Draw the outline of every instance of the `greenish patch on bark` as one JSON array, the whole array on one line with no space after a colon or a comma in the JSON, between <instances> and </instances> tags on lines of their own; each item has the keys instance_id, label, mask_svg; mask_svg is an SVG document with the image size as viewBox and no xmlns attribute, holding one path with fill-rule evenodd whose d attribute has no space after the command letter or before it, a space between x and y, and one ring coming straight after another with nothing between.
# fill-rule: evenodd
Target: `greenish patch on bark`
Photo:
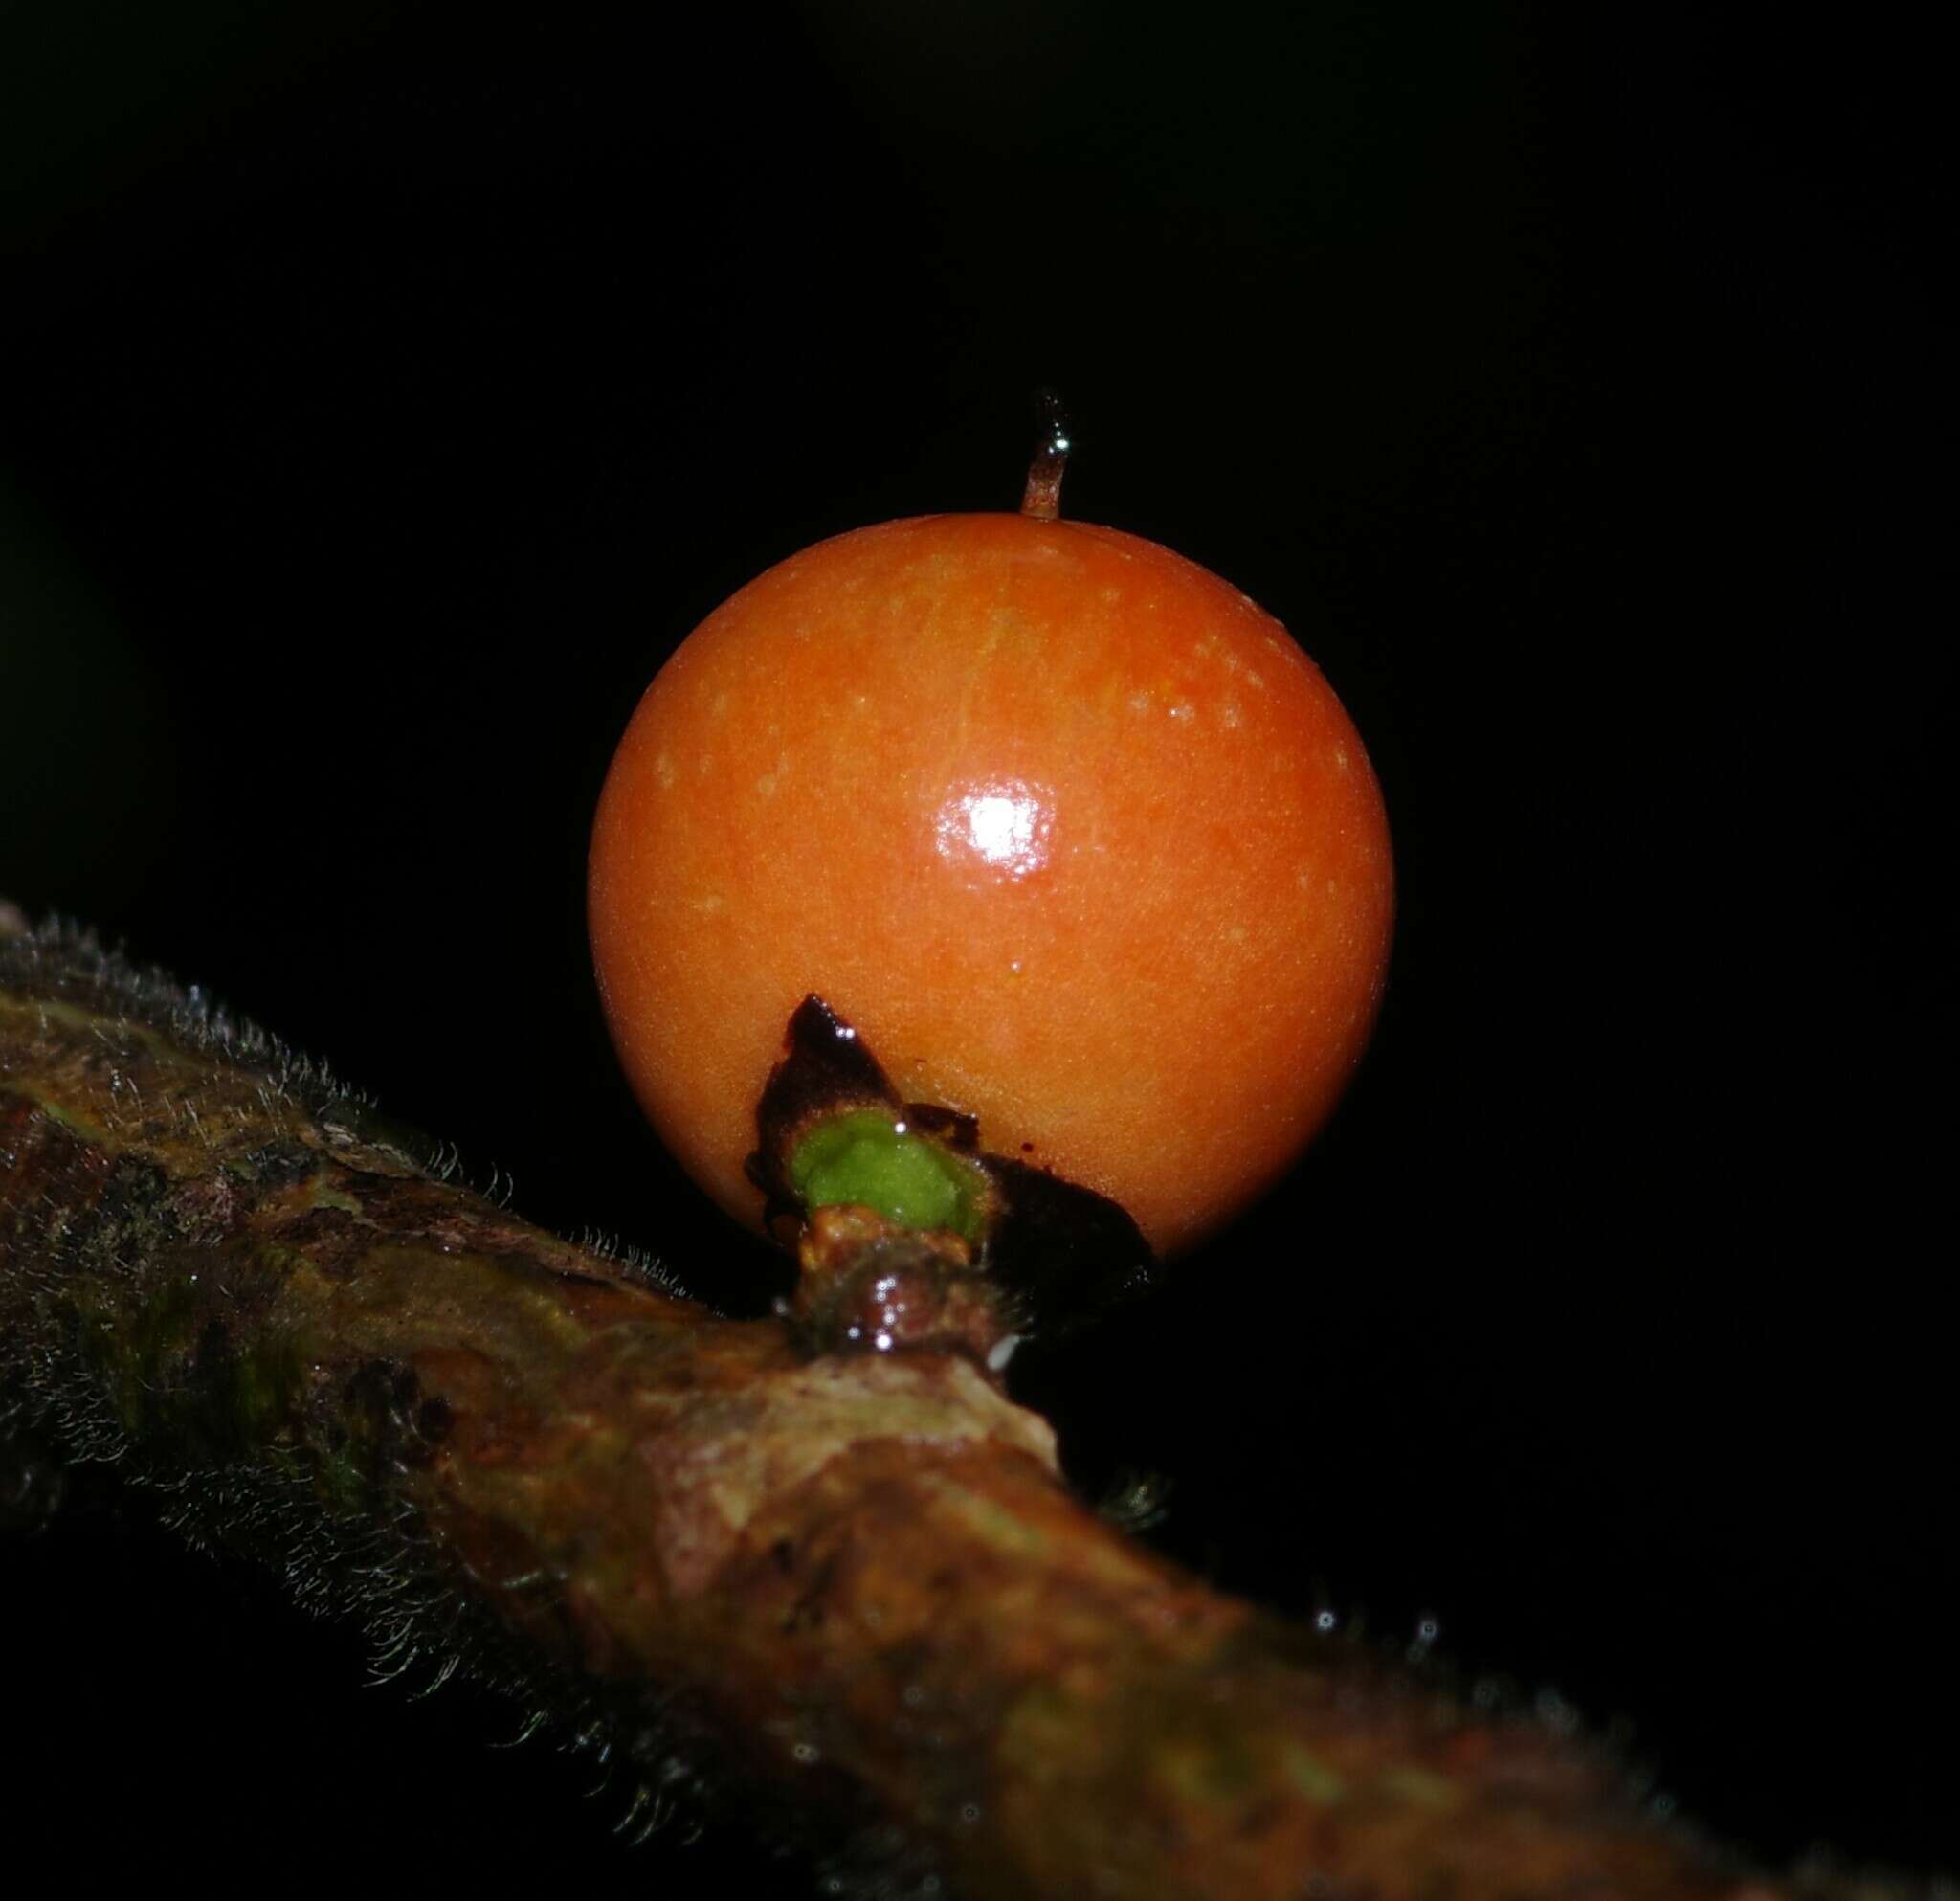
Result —
<instances>
[{"instance_id":1,"label":"greenish patch on bark","mask_svg":"<svg viewBox=\"0 0 1960 1901\"><path fill-rule=\"evenodd\" d=\"M1288 1743L1282 1746L1281 1757L1282 1770L1288 1781L1310 1800L1318 1803L1331 1804L1341 1800L1346 1787L1343 1778L1321 1761L1306 1749L1296 1744Z\"/></svg>"},{"instance_id":2,"label":"greenish patch on bark","mask_svg":"<svg viewBox=\"0 0 1960 1901\"><path fill-rule=\"evenodd\" d=\"M1386 1771L1378 1779L1378 1788L1398 1800L1419 1807L1441 1811L1459 1807L1461 1798L1458 1787L1445 1777L1416 1764Z\"/></svg>"}]
</instances>

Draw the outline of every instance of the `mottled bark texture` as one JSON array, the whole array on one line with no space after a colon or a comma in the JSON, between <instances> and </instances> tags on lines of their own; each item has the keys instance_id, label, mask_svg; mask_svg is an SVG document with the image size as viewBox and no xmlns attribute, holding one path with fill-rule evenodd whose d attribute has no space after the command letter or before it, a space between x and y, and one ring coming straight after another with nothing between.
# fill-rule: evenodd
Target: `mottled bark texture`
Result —
<instances>
[{"instance_id":1,"label":"mottled bark texture","mask_svg":"<svg viewBox=\"0 0 1960 1901\"><path fill-rule=\"evenodd\" d=\"M157 974L135 972L78 934L0 929L0 1420L165 1491L190 1534L284 1564L301 1595L362 1615L387 1652L469 1666L630 1758L655 1799L705 1779L810 1854L816 1892L987 1897L1214 1897L1736 1896L1777 1892L1643 1815L1611 1761L1540 1723L1470 1711L1419 1673L1217 1595L1099 1519L1058 1478L1052 1434L963 1350L825 1353L806 1327L721 1319L634 1265L546 1234L457 1185L328 1078Z\"/></svg>"}]
</instances>

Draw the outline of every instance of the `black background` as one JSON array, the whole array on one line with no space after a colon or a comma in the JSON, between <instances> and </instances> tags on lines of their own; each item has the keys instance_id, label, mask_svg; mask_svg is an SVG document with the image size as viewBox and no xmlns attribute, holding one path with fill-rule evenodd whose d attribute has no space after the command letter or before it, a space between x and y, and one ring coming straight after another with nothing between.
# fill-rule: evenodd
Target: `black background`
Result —
<instances>
[{"instance_id":1,"label":"black background","mask_svg":"<svg viewBox=\"0 0 1960 1901\"><path fill-rule=\"evenodd\" d=\"M770 1272L655 1152L611 1062L584 958L584 835L612 745L664 654L731 589L813 538L895 515L1016 503L1035 384L1060 385L1079 426L1066 511L1169 542L1250 591L1313 652L1366 734L1396 828L1401 902L1395 967L1376 1046L1336 1126L1279 1197L1096 1339L1023 1355L1018 1391L1052 1413L1085 1490L1148 1469L1172 1483L1161 1543L1229 1588L1401 1640L1434 1617L1447 1656L1631 1734L1660 1797L1774 1863L1823 1841L1853 1860L1949 1868L1954 1560L1940 1225L1947 955L1933 921L1954 861L1934 758L1951 434L1934 255L1932 55L1872 10L1838 31L1784 11L1323 5L1261 19L1214 6L841 3L622 12L40 0L0 28L0 892L89 921L257 1017L515 1182L523 1213L651 1243L703 1293L752 1308ZM678 1897L753 1872L737 1837L625 1851L590 1761L486 1747L513 1719L456 1687L425 1702L365 1687L357 1640L287 1612L270 1586L87 1505L0 1551L13 1814L94 1865L338 1868L646 1881Z\"/></svg>"}]
</instances>

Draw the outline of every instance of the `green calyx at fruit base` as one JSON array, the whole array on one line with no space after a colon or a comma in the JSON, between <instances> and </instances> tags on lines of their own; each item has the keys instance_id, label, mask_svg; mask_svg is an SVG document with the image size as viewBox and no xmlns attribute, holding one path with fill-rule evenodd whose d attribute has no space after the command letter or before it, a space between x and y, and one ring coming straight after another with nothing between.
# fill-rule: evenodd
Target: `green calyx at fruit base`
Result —
<instances>
[{"instance_id":1,"label":"green calyx at fruit base","mask_svg":"<svg viewBox=\"0 0 1960 1901\"><path fill-rule=\"evenodd\" d=\"M953 1253L1009 1302L1016 1324L1058 1333L1091 1318L1147 1281L1156 1264L1152 1250L1129 1215L1109 1198L1028 1160L983 1152L976 1119L940 1105L903 1102L861 1036L820 997L812 994L791 1015L782 1056L757 1103L757 1146L746 1171L763 1195L765 1226L808 1264L812 1242L834 1264L848 1231L831 1218L853 1209L866 1211L888 1230ZM859 1236L860 1251L876 1239Z\"/></svg>"},{"instance_id":2,"label":"green calyx at fruit base","mask_svg":"<svg viewBox=\"0 0 1960 1901\"><path fill-rule=\"evenodd\" d=\"M867 1206L897 1225L911 1229L950 1231L977 1249L986 1237L990 1184L983 1169L885 1109L858 1109L819 1123L805 1135L792 1152L787 1172L791 1188L806 1209L841 1205Z\"/></svg>"}]
</instances>

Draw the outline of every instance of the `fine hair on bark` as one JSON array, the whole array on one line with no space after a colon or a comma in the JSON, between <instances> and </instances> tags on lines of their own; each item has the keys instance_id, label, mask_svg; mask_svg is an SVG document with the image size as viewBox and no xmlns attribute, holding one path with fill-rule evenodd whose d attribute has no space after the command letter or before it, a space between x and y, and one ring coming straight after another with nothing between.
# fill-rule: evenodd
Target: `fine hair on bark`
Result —
<instances>
[{"instance_id":1,"label":"fine hair on bark","mask_svg":"<svg viewBox=\"0 0 1960 1901\"><path fill-rule=\"evenodd\" d=\"M1096 1510L1062 1481L1048 1422L1010 1399L997 1366L956 1337L901 1351L841 1350L780 1316L732 1320L689 1300L664 1266L543 1232L460 1179L457 1159L260 1029L63 924L28 930L0 911L0 1437L119 1474L189 1540L272 1566L302 1608L359 1621L380 1671L428 1687L466 1673L625 1773L628 1829L730 1815L804 1859L818 1893L881 1901L1102 1894L1162 1901L1528 1896L1751 1897L1903 1892L1822 1873L1771 1881L1644 1804L1637 1778L1569 1717L1462 1695L1423 1645L1382 1648L1227 1598L1131 1538L1163 1510L1161 1484L1130 1476ZM21 1488L56 1492L35 1454Z\"/></svg>"}]
</instances>

